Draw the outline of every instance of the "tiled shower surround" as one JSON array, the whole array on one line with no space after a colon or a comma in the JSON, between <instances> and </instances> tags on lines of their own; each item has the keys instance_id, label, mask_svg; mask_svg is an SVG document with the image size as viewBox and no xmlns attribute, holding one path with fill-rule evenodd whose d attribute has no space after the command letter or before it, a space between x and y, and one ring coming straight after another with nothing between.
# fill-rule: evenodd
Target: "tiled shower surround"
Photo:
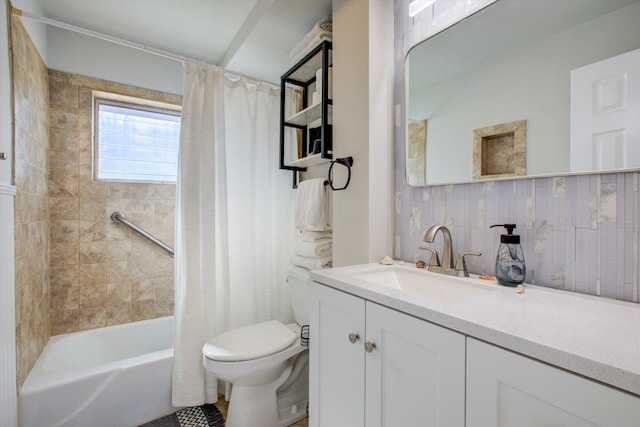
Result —
<instances>
[{"instance_id":1,"label":"tiled shower surround","mask_svg":"<svg viewBox=\"0 0 640 427\"><path fill-rule=\"evenodd\" d=\"M469 272L493 274L499 236L505 229L488 229L492 224L515 223L521 238L527 266L527 282L572 291L636 302L640 300L638 278L640 265L639 250L640 200L638 196L639 176L636 172L547 177L414 188L407 185L404 178L404 115L403 63L405 55L413 44L434 32L428 12L413 18L408 17L406 0L395 0L395 97L400 120L395 132L396 162L396 184L395 257L410 261L429 258L428 253L419 249L426 229L435 224L444 224L451 230L455 252L482 251L482 257L467 256ZM462 14L469 0L461 0L459 9ZM436 237L436 243L441 246L442 237Z\"/></svg>"},{"instance_id":2,"label":"tiled shower surround","mask_svg":"<svg viewBox=\"0 0 640 427\"><path fill-rule=\"evenodd\" d=\"M97 90L181 105L180 96L100 80L47 69L31 39L19 19L12 18L12 37L13 83L15 103L15 172L16 328L17 382L22 385L50 335L71 332L173 314L173 259L162 250L110 220L111 212L118 210L124 212L128 218L170 245L174 238L175 184L139 184L96 182L92 178L92 91Z\"/></svg>"},{"instance_id":3,"label":"tiled shower surround","mask_svg":"<svg viewBox=\"0 0 640 427\"><path fill-rule=\"evenodd\" d=\"M116 224L109 219L112 212L121 211L132 221L171 246L174 238L175 184L159 184L104 182L94 181L92 173L92 132L93 90L102 91L181 105L180 96L49 70L50 136L50 176L49 185L51 224L50 268L51 272L51 335L169 315L173 313L173 259L165 252L120 224Z\"/></svg>"}]
</instances>

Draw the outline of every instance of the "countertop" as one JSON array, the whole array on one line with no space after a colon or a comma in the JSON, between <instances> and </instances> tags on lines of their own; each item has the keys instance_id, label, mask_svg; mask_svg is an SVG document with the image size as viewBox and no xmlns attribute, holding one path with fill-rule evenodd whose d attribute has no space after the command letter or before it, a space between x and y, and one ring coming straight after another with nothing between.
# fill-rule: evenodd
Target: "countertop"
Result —
<instances>
[{"instance_id":1,"label":"countertop","mask_svg":"<svg viewBox=\"0 0 640 427\"><path fill-rule=\"evenodd\" d=\"M396 268L423 275L439 278L443 275L422 270L409 263L400 266L397 260L393 267L375 263L311 271L311 279L328 286L484 341L581 375L640 396L640 304L625 302L526 284L524 293L518 294L515 289L478 279L476 275L470 278L450 277L452 281L461 281L495 289L466 299L450 302L443 302L389 287L356 277L360 274L387 268Z\"/></svg>"}]
</instances>

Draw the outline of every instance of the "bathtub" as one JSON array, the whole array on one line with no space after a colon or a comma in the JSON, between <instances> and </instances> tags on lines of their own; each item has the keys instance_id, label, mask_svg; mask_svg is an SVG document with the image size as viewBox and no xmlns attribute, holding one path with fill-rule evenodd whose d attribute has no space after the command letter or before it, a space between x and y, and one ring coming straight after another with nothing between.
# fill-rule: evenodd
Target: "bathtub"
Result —
<instances>
[{"instance_id":1,"label":"bathtub","mask_svg":"<svg viewBox=\"0 0 640 427\"><path fill-rule=\"evenodd\" d=\"M19 392L19 426L24 427L74 426L81 427L123 427L139 425L175 411L171 404L171 380L173 345L173 316L160 318L51 337Z\"/></svg>"}]
</instances>

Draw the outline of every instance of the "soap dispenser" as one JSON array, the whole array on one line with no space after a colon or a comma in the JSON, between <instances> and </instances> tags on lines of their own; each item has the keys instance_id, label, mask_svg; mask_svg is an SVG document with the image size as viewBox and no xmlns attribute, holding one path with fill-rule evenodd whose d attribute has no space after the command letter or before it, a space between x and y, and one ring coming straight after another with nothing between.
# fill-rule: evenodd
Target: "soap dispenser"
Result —
<instances>
[{"instance_id":1,"label":"soap dispenser","mask_svg":"<svg viewBox=\"0 0 640 427\"><path fill-rule=\"evenodd\" d=\"M500 238L500 243L496 259L495 270L495 274L498 281L501 285L514 287L524 282L526 275L526 271L524 255L520 243L520 236L512 234L517 225L514 224L497 224L490 227L505 227L507 234L502 234Z\"/></svg>"}]
</instances>

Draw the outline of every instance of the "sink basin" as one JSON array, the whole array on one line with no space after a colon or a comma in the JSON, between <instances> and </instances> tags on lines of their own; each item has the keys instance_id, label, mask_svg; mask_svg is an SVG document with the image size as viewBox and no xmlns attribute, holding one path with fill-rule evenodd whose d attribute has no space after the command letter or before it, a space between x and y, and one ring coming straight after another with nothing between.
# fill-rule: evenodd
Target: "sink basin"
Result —
<instances>
[{"instance_id":1,"label":"sink basin","mask_svg":"<svg viewBox=\"0 0 640 427\"><path fill-rule=\"evenodd\" d=\"M481 295L499 289L494 285L479 283L472 279L458 278L411 268L392 266L371 271L364 272L354 275L355 278L393 289L397 289L405 292L444 302L453 302Z\"/></svg>"}]
</instances>

